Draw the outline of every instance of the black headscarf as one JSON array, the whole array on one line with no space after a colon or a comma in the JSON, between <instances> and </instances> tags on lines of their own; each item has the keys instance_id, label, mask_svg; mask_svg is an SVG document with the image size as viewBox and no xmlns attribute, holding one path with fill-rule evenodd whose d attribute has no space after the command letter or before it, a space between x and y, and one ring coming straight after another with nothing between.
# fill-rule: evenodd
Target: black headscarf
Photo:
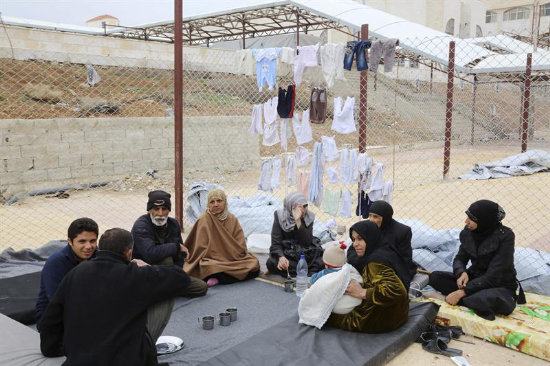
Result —
<instances>
[{"instance_id":1,"label":"black headscarf","mask_svg":"<svg viewBox=\"0 0 550 366\"><path fill-rule=\"evenodd\" d=\"M386 244L377 225L373 222L366 220L358 222L351 226L349 233L351 238L354 230L366 243L365 255L361 259L362 268L371 262L376 262L385 264L392 267L408 291L410 284L408 270L401 256L391 247Z\"/></svg>"},{"instance_id":2,"label":"black headscarf","mask_svg":"<svg viewBox=\"0 0 550 366\"><path fill-rule=\"evenodd\" d=\"M471 231L474 242L478 245L496 229L502 225L501 221L505 216L505 211L495 202L488 200L478 200L470 205L470 206L465 212L468 217L477 224L477 228Z\"/></svg>"},{"instance_id":3,"label":"black headscarf","mask_svg":"<svg viewBox=\"0 0 550 366\"><path fill-rule=\"evenodd\" d=\"M393 224L393 209L391 205L385 201L379 200L372 203L369 209L369 213L373 213L378 215L382 217L382 223L380 228L382 231L387 228Z\"/></svg>"}]
</instances>

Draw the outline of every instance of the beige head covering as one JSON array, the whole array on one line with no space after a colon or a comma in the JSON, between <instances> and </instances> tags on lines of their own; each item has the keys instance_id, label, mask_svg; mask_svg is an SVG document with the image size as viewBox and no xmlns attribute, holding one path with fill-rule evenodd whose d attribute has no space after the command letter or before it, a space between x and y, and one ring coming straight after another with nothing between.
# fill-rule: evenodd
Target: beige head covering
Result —
<instances>
[{"instance_id":1,"label":"beige head covering","mask_svg":"<svg viewBox=\"0 0 550 366\"><path fill-rule=\"evenodd\" d=\"M214 189L209 192L207 197L208 205L207 212L219 219L221 221L223 221L227 219L229 211L228 210L228 205L226 196L224 191L223 191L219 189ZM224 201L225 203L225 209L221 213L215 214L211 212L211 210L210 201L213 199L220 199Z\"/></svg>"}]
</instances>

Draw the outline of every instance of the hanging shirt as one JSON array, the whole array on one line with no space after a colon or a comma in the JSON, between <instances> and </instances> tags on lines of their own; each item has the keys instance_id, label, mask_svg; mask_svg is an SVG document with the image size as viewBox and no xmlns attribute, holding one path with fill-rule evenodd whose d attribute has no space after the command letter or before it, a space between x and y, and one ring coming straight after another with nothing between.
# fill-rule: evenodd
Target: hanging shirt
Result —
<instances>
[{"instance_id":1,"label":"hanging shirt","mask_svg":"<svg viewBox=\"0 0 550 366\"><path fill-rule=\"evenodd\" d=\"M295 57L296 55L296 51L294 48L286 47L282 47L280 57L280 61L284 63L290 64L294 64Z\"/></svg>"},{"instance_id":2,"label":"hanging shirt","mask_svg":"<svg viewBox=\"0 0 550 366\"><path fill-rule=\"evenodd\" d=\"M325 188L323 198L323 211L334 217L338 215L338 212L341 194L341 190L333 191Z\"/></svg>"},{"instance_id":3,"label":"hanging shirt","mask_svg":"<svg viewBox=\"0 0 550 366\"><path fill-rule=\"evenodd\" d=\"M352 203L352 198L350 190L345 190L342 194L340 201L339 210L338 215L341 217L347 218L351 217Z\"/></svg>"},{"instance_id":4,"label":"hanging shirt","mask_svg":"<svg viewBox=\"0 0 550 366\"><path fill-rule=\"evenodd\" d=\"M337 96L334 100L334 116L332 125L331 129L339 133L344 134L348 134L356 131L354 114L355 97L347 97L345 102L342 107L342 98Z\"/></svg>"},{"instance_id":5,"label":"hanging shirt","mask_svg":"<svg viewBox=\"0 0 550 366\"><path fill-rule=\"evenodd\" d=\"M277 119L277 106L278 98L274 97L266 102L263 106L264 110L264 117L265 123L263 131L263 135L262 144L265 146L272 146L280 142Z\"/></svg>"},{"instance_id":6,"label":"hanging shirt","mask_svg":"<svg viewBox=\"0 0 550 366\"><path fill-rule=\"evenodd\" d=\"M335 44L332 43L321 46L320 51L320 57L323 74L328 87L331 88L333 87L335 79L346 81L343 70L344 70L342 66L344 62L345 51L344 49L345 47L343 43Z\"/></svg>"},{"instance_id":7,"label":"hanging shirt","mask_svg":"<svg viewBox=\"0 0 550 366\"><path fill-rule=\"evenodd\" d=\"M263 132L262 119L262 104L256 104L253 106L252 113L251 124L249 130L249 134L252 136L257 134L262 136Z\"/></svg>"},{"instance_id":8,"label":"hanging shirt","mask_svg":"<svg viewBox=\"0 0 550 366\"><path fill-rule=\"evenodd\" d=\"M242 50L237 50L235 53L235 62L234 66L235 66L236 73L245 75L250 76L254 74L255 64L255 59L253 55L252 50L248 49L244 49Z\"/></svg>"},{"instance_id":9,"label":"hanging shirt","mask_svg":"<svg viewBox=\"0 0 550 366\"><path fill-rule=\"evenodd\" d=\"M383 190L383 195L382 199L391 205L393 197L393 181L389 181L385 182Z\"/></svg>"},{"instance_id":10,"label":"hanging shirt","mask_svg":"<svg viewBox=\"0 0 550 366\"><path fill-rule=\"evenodd\" d=\"M298 167L306 166L309 163L310 159L310 154L307 148L305 148L301 146L297 146L296 149L296 162Z\"/></svg>"},{"instance_id":11,"label":"hanging shirt","mask_svg":"<svg viewBox=\"0 0 550 366\"><path fill-rule=\"evenodd\" d=\"M300 123L300 116L298 112L295 112L292 121L293 129L297 144L300 145L313 141L311 126L309 120L309 109L302 112L302 120Z\"/></svg>"},{"instance_id":12,"label":"hanging shirt","mask_svg":"<svg viewBox=\"0 0 550 366\"><path fill-rule=\"evenodd\" d=\"M313 67L318 66L317 53L319 48L319 44L308 46L298 46L297 49L298 52L295 58L294 63L294 81L297 86L301 84L303 74L306 67Z\"/></svg>"},{"instance_id":13,"label":"hanging shirt","mask_svg":"<svg viewBox=\"0 0 550 366\"><path fill-rule=\"evenodd\" d=\"M297 184L297 169L295 157L294 155L288 155L286 161L286 168L285 173L286 185L289 186L293 186Z\"/></svg>"},{"instance_id":14,"label":"hanging shirt","mask_svg":"<svg viewBox=\"0 0 550 366\"><path fill-rule=\"evenodd\" d=\"M256 61L256 65L257 83L259 91L267 84L269 90L273 90L276 83L276 77L277 71L278 59L281 49L279 48L268 48L264 49L254 49L252 53Z\"/></svg>"},{"instance_id":15,"label":"hanging shirt","mask_svg":"<svg viewBox=\"0 0 550 366\"><path fill-rule=\"evenodd\" d=\"M334 167L328 167L326 171L328 181L332 184L337 184L338 182L338 172L336 168Z\"/></svg>"},{"instance_id":16,"label":"hanging shirt","mask_svg":"<svg viewBox=\"0 0 550 366\"><path fill-rule=\"evenodd\" d=\"M380 163L376 163L375 167L375 171L370 188L368 193L369 197L372 201L376 201L382 199L383 195L384 182L383 179L384 164Z\"/></svg>"},{"instance_id":17,"label":"hanging shirt","mask_svg":"<svg viewBox=\"0 0 550 366\"><path fill-rule=\"evenodd\" d=\"M292 130L288 118L287 120L286 118L281 120L280 124L281 136L281 148L285 151L287 151L288 145L288 141L292 135Z\"/></svg>"},{"instance_id":18,"label":"hanging shirt","mask_svg":"<svg viewBox=\"0 0 550 366\"><path fill-rule=\"evenodd\" d=\"M339 157L339 155L335 140L333 136L330 137L326 136L322 136L321 138L321 142L322 142L325 161L329 162L337 160Z\"/></svg>"}]
</instances>

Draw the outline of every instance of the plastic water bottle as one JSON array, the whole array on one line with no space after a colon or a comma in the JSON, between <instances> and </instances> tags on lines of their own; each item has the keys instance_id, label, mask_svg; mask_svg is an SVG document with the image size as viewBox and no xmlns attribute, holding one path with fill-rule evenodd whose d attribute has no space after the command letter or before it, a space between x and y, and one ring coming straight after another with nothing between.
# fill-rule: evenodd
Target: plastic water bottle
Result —
<instances>
[{"instance_id":1,"label":"plastic water bottle","mask_svg":"<svg viewBox=\"0 0 550 366\"><path fill-rule=\"evenodd\" d=\"M296 274L297 272L296 281L296 294L298 297L302 297L305 291L308 287L308 265L305 258L305 254L302 254L299 261L297 265Z\"/></svg>"}]
</instances>

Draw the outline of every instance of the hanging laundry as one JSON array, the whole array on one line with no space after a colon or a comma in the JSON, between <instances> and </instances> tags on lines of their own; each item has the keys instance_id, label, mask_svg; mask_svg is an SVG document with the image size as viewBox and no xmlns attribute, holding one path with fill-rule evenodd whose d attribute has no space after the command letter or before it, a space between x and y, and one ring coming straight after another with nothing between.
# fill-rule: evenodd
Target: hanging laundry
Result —
<instances>
[{"instance_id":1,"label":"hanging laundry","mask_svg":"<svg viewBox=\"0 0 550 366\"><path fill-rule=\"evenodd\" d=\"M334 116L332 125L331 129L339 133L344 134L348 134L356 131L354 115L355 97L347 97L345 102L342 107L342 98L337 96L334 100Z\"/></svg>"},{"instance_id":2,"label":"hanging laundry","mask_svg":"<svg viewBox=\"0 0 550 366\"><path fill-rule=\"evenodd\" d=\"M320 51L320 57L323 74L328 87L331 88L333 87L335 79L346 81L344 75L342 66L344 59L345 54L344 47L343 43L336 44L332 43L321 46Z\"/></svg>"},{"instance_id":3,"label":"hanging laundry","mask_svg":"<svg viewBox=\"0 0 550 366\"><path fill-rule=\"evenodd\" d=\"M297 145L296 150L296 162L298 167L306 166L309 163L310 159L310 154L307 148L302 147Z\"/></svg>"},{"instance_id":4,"label":"hanging laundry","mask_svg":"<svg viewBox=\"0 0 550 366\"><path fill-rule=\"evenodd\" d=\"M371 41L367 40L362 41L351 41L347 42L345 49L344 62L343 60L344 69L351 70L353 61L355 55L356 61L356 66L358 71L367 70L368 66L366 57L366 53L367 49L371 46Z\"/></svg>"},{"instance_id":5,"label":"hanging laundry","mask_svg":"<svg viewBox=\"0 0 550 366\"><path fill-rule=\"evenodd\" d=\"M350 152L349 164L351 168L351 183L357 183L359 180L359 175L357 171L357 163L358 153L357 149L352 149Z\"/></svg>"},{"instance_id":6,"label":"hanging laundry","mask_svg":"<svg viewBox=\"0 0 550 366\"><path fill-rule=\"evenodd\" d=\"M384 182L383 179L384 164L380 163L376 163L374 169L375 167L375 172L369 190L369 196L372 201L376 201L382 199L383 195Z\"/></svg>"},{"instance_id":7,"label":"hanging laundry","mask_svg":"<svg viewBox=\"0 0 550 366\"><path fill-rule=\"evenodd\" d=\"M273 158L272 161L272 174L270 183L271 185L271 189L275 189L280 187L280 174L282 163L281 158Z\"/></svg>"},{"instance_id":8,"label":"hanging laundry","mask_svg":"<svg viewBox=\"0 0 550 366\"><path fill-rule=\"evenodd\" d=\"M280 61L284 63L290 64L294 64L295 57L296 55L296 51L294 48L288 47L282 47L280 57Z\"/></svg>"},{"instance_id":9,"label":"hanging laundry","mask_svg":"<svg viewBox=\"0 0 550 366\"><path fill-rule=\"evenodd\" d=\"M371 176L371 170L374 159L369 157L368 157L367 153L362 153L358 155L355 167L354 172L354 178L358 178L354 181L359 181L359 189L367 191L370 186Z\"/></svg>"},{"instance_id":10,"label":"hanging laundry","mask_svg":"<svg viewBox=\"0 0 550 366\"><path fill-rule=\"evenodd\" d=\"M280 124L281 134L281 148L285 151L287 151L288 145L288 141L292 135L292 129L290 125L289 120L285 118L281 120Z\"/></svg>"},{"instance_id":11,"label":"hanging laundry","mask_svg":"<svg viewBox=\"0 0 550 366\"><path fill-rule=\"evenodd\" d=\"M281 49L279 48L267 48L265 49L254 49L252 52L256 61L256 65L257 85L260 92L262 89L267 83L268 90L273 90L276 83L277 68L278 64L278 59Z\"/></svg>"},{"instance_id":12,"label":"hanging laundry","mask_svg":"<svg viewBox=\"0 0 550 366\"><path fill-rule=\"evenodd\" d=\"M319 48L319 44L308 46L297 46L297 54L294 61L294 80L296 85L299 86L301 83L303 74L306 67L313 67L318 66L317 53Z\"/></svg>"},{"instance_id":13,"label":"hanging laundry","mask_svg":"<svg viewBox=\"0 0 550 366\"><path fill-rule=\"evenodd\" d=\"M302 120L300 123L300 116L298 112L295 113L292 120L293 129L297 144L300 145L313 141L311 126L309 122L309 109L302 112Z\"/></svg>"},{"instance_id":14,"label":"hanging laundry","mask_svg":"<svg viewBox=\"0 0 550 366\"><path fill-rule=\"evenodd\" d=\"M322 136L321 138L321 142L322 142L325 161L330 162L337 160L339 157L339 155L335 140L333 136L327 137L329 136Z\"/></svg>"},{"instance_id":15,"label":"hanging laundry","mask_svg":"<svg viewBox=\"0 0 550 366\"><path fill-rule=\"evenodd\" d=\"M316 123L320 124L325 122L326 117L327 101L327 95L325 89L313 88L311 93L310 102L310 120L312 123Z\"/></svg>"},{"instance_id":16,"label":"hanging laundry","mask_svg":"<svg viewBox=\"0 0 550 366\"><path fill-rule=\"evenodd\" d=\"M234 66L237 74L243 74L249 76L253 75L255 67L255 59L253 53L251 49L244 49L242 50L237 50L235 53L235 61Z\"/></svg>"},{"instance_id":17,"label":"hanging laundry","mask_svg":"<svg viewBox=\"0 0 550 366\"><path fill-rule=\"evenodd\" d=\"M309 187L310 181L310 171L308 170L300 170L298 171L297 182L297 190L303 193L307 198L308 196Z\"/></svg>"},{"instance_id":18,"label":"hanging laundry","mask_svg":"<svg viewBox=\"0 0 550 366\"><path fill-rule=\"evenodd\" d=\"M393 199L393 181L388 181L386 182L385 182L383 190L383 195L382 199L388 203L391 204Z\"/></svg>"},{"instance_id":19,"label":"hanging laundry","mask_svg":"<svg viewBox=\"0 0 550 366\"><path fill-rule=\"evenodd\" d=\"M264 161L263 159L260 169L260 176L258 185L258 189L264 191L271 191L271 179L272 175L271 172L272 164L271 159L265 159Z\"/></svg>"},{"instance_id":20,"label":"hanging laundry","mask_svg":"<svg viewBox=\"0 0 550 366\"><path fill-rule=\"evenodd\" d=\"M249 134L252 136L256 134L261 135L263 134L262 117L262 104L256 104L253 106L252 113L251 124L249 130Z\"/></svg>"},{"instance_id":21,"label":"hanging laundry","mask_svg":"<svg viewBox=\"0 0 550 366\"><path fill-rule=\"evenodd\" d=\"M341 190L333 191L325 188L323 196L323 203L322 205L323 211L327 213L332 216L337 216L338 212L341 194Z\"/></svg>"},{"instance_id":22,"label":"hanging laundry","mask_svg":"<svg viewBox=\"0 0 550 366\"><path fill-rule=\"evenodd\" d=\"M326 171L328 181L332 184L337 184L338 182L338 172L336 168L334 167L328 167Z\"/></svg>"},{"instance_id":23,"label":"hanging laundry","mask_svg":"<svg viewBox=\"0 0 550 366\"><path fill-rule=\"evenodd\" d=\"M313 156L311 164L311 173L309 185L308 196L308 201L319 207L322 201L323 187L324 160L323 157L323 144L315 141Z\"/></svg>"},{"instance_id":24,"label":"hanging laundry","mask_svg":"<svg viewBox=\"0 0 550 366\"><path fill-rule=\"evenodd\" d=\"M352 167L350 163L350 153L349 149L345 148L341 150L340 167L340 172L342 184L351 184L352 182Z\"/></svg>"},{"instance_id":25,"label":"hanging laundry","mask_svg":"<svg viewBox=\"0 0 550 366\"><path fill-rule=\"evenodd\" d=\"M295 85L289 85L286 91L282 88L279 88L278 96L278 100L277 111L281 118L291 118L293 117L295 101Z\"/></svg>"},{"instance_id":26,"label":"hanging laundry","mask_svg":"<svg viewBox=\"0 0 550 366\"><path fill-rule=\"evenodd\" d=\"M369 197L367 193L363 190L361 190L358 195L358 203L356 209L356 216L360 216L364 219L368 218L370 206L371 206L372 202Z\"/></svg>"},{"instance_id":27,"label":"hanging laundry","mask_svg":"<svg viewBox=\"0 0 550 366\"><path fill-rule=\"evenodd\" d=\"M285 175L286 185L289 186L293 186L297 184L297 169L295 157L294 155L288 155L286 159L286 166Z\"/></svg>"},{"instance_id":28,"label":"hanging laundry","mask_svg":"<svg viewBox=\"0 0 550 366\"><path fill-rule=\"evenodd\" d=\"M382 56L384 57L384 72L392 72L395 57L396 47L398 43L398 39L388 39L383 41L379 40L375 41L372 45L370 52L370 65L369 70L375 73L377 73L379 63Z\"/></svg>"},{"instance_id":29,"label":"hanging laundry","mask_svg":"<svg viewBox=\"0 0 550 366\"><path fill-rule=\"evenodd\" d=\"M277 119L277 109L278 98L274 97L269 100L263 105L264 113L264 118L265 122L263 134L262 144L265 146L272 146L280 142Z\"/></svg>"},{"instance_id":30,"label":"hanging laundry","mask_svg":"<svg viewBox=\"0 0 550 366\"><path fill-rule=\"evenodd\" d=\"M338 215L341 217L347 218L351 217L352 203L352 198L351 191L349 190L345 190L342 194L340 202Z\"/></svg>"}]
</instances>

